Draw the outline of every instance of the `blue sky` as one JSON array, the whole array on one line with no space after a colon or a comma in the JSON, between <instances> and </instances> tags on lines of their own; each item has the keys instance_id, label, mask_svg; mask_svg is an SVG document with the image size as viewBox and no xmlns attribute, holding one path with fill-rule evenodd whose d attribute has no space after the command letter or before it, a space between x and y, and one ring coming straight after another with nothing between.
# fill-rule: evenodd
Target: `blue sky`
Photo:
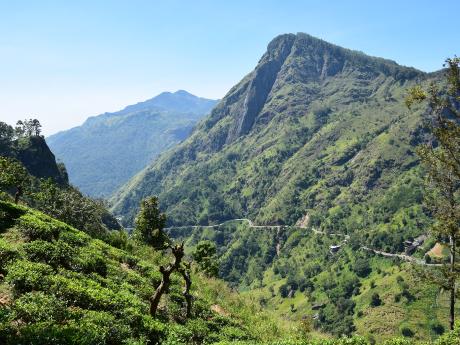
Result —
<instances>
[{"instance_id":1,"label":"blue sky","mask_svg":"<svg viewBox=\"0 0 460 345\"><path fill-rule=\"evenodd\" d=\"M237 82L255 66L270 40L278 34L304 32L345 47L362 51L368 54L392 59L403 65L410 65L425 71L440 69L445 58L459 53L460 39L457 28L460 1L322 1L267 0L199 1L186 0L154 1L82 1L24 1L0 0L0 120L13 124L19 118L35 116L41 120L47 134L79 125L89 116L120 109L127 105L150 98L163 91L183 89L203 97L220 98Z\"/></svg>"}]
</instances>

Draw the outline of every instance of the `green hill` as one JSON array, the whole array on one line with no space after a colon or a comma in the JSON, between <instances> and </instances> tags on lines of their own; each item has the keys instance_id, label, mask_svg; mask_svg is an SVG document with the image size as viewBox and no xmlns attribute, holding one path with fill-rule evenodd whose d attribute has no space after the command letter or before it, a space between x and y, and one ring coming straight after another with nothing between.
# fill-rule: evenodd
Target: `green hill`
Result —
<instances>
[{"instance_id":1,"label":"green hill","mask_svg":"<svg viewBox=\"0 0 460 345\"><path fill-rule=\"evenodd\" d=\"M57 163L54 155L51 151L43 137L39 135L21 136L16 136L13 128L7 124L0 121L0 156L8 157L18 160L27 169L28 173L37 178L50 178L61 186L68 185L68 180L67 172L64 165Z\"/></svg>"},{"instance_id":2,"label":"green hill","mask_svg":"<svg viewBox=\"0 0 460 345\"><path fill-rule=\"evenodd\" d=\"M168 263L171 259L163 253L132 242L129 249L122 250L111 246L61 222L32 209L0 201L0 343L5 344L157 344L195 344L242 340L261 342L289 335L290 331L269 314L262 312L260 307L233 293L221 282L193 273L192 280L192 292L194 299L192 319L185 320L181 276L173 276L169 293L163 298L158 317L154 319L149 315L149 298L161 279L158 265Z\"/></svg>"},{"instance_id":3,"label":"green hill","mask_svg":"<svg viewBox=\"0 0 460 345\"><path fill-rule=\"evenodd\" d=\"M392 61L372 57L333 45L305 34L287 34L274 39L254 70L232 89L184 142L161 156L117 192L112 199L114 213L124 216L125 224L130 225L140 200L147 195L157 195L169 216L170 224L210 224L229 219L246 217L260 224L294 224L303 219L310 225L330 230L349 232L388 223L393 214L421 201L417 187L407 195L403 193L403 200L395 200L393 186L406 185L416 177L411 171L418 165L414 149L425 137L421 112L408 112L403 102L408 87L432 77L415 69L401 66ZM371 214L370 219L365 219L364 214Z\"/></svg>"},{"instance_id":4,"label":"green hill","mask_svg":"<svg viewBox=\"0 0 460 345\"><path fill-rule=\"evenodd\" d=\"M131 105L120 111L113 113L107 113L89 118L83 125L52 135L46 139L48 144L58 159L63 161L68 169L71 183L75 185L86 194L97 197L107 197L153 160L158 154L172 147L187 137L198 120L212 109L217 101L197 97L179 89L176 93L165 92L147 101Z\"/></svg>"},{"instance_id":5,"label":"green hill","mask_svg":"<svg viewBox=\"0 0 460 345\"><path fill-rule=\"evenodd\" d=\"M404 241L426 233L431 220L422 206L422 187L423 175L415 150L417 145L430 139L425 127L425 108L408 111L404 103L408 88L418 83L427 84L433 80L439 81L439 73L429 74L385 60L342 48L304 34L288 34L274 39L254 70L232 89L184 142L162 155L121 189L112 200L114 213L124 216L124 224L131 225L139 200L149 195L157 195L169 218L171 236L185 239L191 249L203 238L216 243L220 263L219 276L266 307L291 320L313 319L316 328L336 335L357 333L378 341L404 334L420 339L434 338L446 328L446 296L433 286L417 283L416 268L395 258L385 258L366 251L364 246L389 253L404 252ZM420 259L436 242L429 238L414 256ZM179 228L185 225L210 225L247 217L250 221L236 221L213 227ZM337 253L331 253L335 245L341 245ZM267 229L254 226L271 225Z\"/></svg>"}]
</instances>

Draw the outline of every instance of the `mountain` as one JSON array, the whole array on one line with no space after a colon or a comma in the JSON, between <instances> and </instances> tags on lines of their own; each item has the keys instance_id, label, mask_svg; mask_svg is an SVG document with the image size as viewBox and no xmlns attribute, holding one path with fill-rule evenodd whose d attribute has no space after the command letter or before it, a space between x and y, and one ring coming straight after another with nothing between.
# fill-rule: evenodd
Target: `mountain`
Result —
<instances>
[{"instance_id":1,"label":"mountain","mask_svg":"<svg viewBox=\"0 0 460 345\"><path fill-rule=\"evenodd\" d=\"M114 212L124 216L126 225L132 223L140 200L149 195L158 195L171 223L179 225L216 223L229 219L246 217L259 224L294 224L298 222L334 230L349 232L388 223L392 216L403 207L409 207L419 202L421 197L417 190L407 193L395 188L409 186L417 177L413 172L419 163L414 148L425 136L421 111L409 112L403 102L408 86L436 77L412 68L401 66L392 61L368 56L362 53L342 48L305 34L300 33L277 36L270 44L254 70L233 87L206 118L196 128L188 139L160 157L117 192L112 199ZM365 219L360 214L371 209L375 211L372 219ZM394 194L402 194L404 200L394 201Z\"/></svg>"},{"instance_id":2,"label":"mountain","mask_svg":"<svg viewBox=\"0 0 460 345\"><path fill-rule=\"evenodd\" d=\"M97 116L88 118L83 125L58 133L47 138L48 144L59 159L64 162L69 172L70 182L78 187L83 192L91 196L101 197L108 196L148 164L160 153L172 147L187 137L199 119L211 110L217 101L198 97L180 89L176 93L165 92L147 101L128 106L122 110L114 113L107 113Z\"/></svg>"},{"instance_id":3,"label":"mountain","mask_svg":"<svg viewBox=\"0 0 460 345\"><path fill-rule=\"evenodd\" d=\"M426 125L428 112L424 105L408 110L404 102L408 89L419 83L425 88L432 81L441 84L441 72L428 74L393 62L336 46L305 34L288 34L275 37L254 69L232 89L184 142L164 154L122 188L112 199L115 214L122 215L125 224L132 224L140 199L156 194L169 220L168 235L184 242L191 251L204 239L215 245L219 259L219 277L290 322L311 322L314 328L336 336L359 334L377 343L398 335L421 339L434 339L447 328L448 296L436 286L420 278L421 267L433 260L443 262L443 254L435 254L440 247L427 231L433 219L422 205L424 173L416 153L416 146L432 139Z\"/></svg>"},{"instance_id":4,"label":"mountain","mask_svg":"<svg viewBox=\"0 0 460 345\"><path fill-rule=\"evenodd\" d=\"M14 158L21 162L31 175L38 178L51 178L58 184L63 186L68 184L68 178L66 170L64 166L57 163L54 155L51 151L43 137L39 136L31 136L27 137L23 137L12 140L0 140L0 156L4 156ZM1 126L6 126L2 128L12 128L4 123L0 123Z\"/></svg>"}]
</instances>

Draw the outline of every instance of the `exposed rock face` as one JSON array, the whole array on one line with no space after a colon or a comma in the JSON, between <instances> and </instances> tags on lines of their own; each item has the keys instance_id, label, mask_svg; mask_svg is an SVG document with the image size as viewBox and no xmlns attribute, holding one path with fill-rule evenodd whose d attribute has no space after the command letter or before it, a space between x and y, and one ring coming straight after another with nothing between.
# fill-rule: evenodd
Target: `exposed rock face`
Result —
<instances>
[{"instance_id":1,"label":"exposed rock face","mask_svg":"<svg viewBox=\"0 0 460 345\"><path fill-rule=\"evenodd\" d=\"M11 144L3 146L0 149L3 155L17 159L23 164L31 175L40 178L52 178L57 183L61 185L68 185L68 177L64 166L57 164L55 157L46 143L45 139L40 136L32 136L25 138L21 138L12 142Z\"/></svg>"},{"instance_id":2,"label":"exposed rock face","mask_svg":"<svg viewBox=\"0 0 460 345\"><path fill-rule=\"evenodd\" d=\"M68 179L67 174L58 167L55 157L49 148L44 138L37 136L32 136L25 141L21 146L21 148L18 153L17 157L23 164L31 174L39 178L51 178L60 184L68 184Z\"/></svg>"},{"instance_id":3,"label":"exposed rock face","mask_svg":"<svg viewBox=\"0 0 460 345\"><path fill-rule=\"evenodd\" d=\"M348 199L364 200L372 195L370 191L381 188L388 188L402 172L417 165L413 143L423 140L418 133L423 133L420 114L407 115L403 100L406 89L415 83L432 77L420 71L399 65L392 61L345 49L305 34L300 33L277 36L270 44L255 68L227 93L207 118L200 123L188 139L158 159L117 192L112 199L114 212L124 215L128 225L133 218L140 200L148 195L158 195L173 223L180 224L200 223L245 217L269 224L294 224L306 214L314 208L318 212L326 212L333 205L354 203Z\"/></svg>"},{"instance_id":4,"label":"exposed rock face","mask_svg":"<svg viewBox=\"0 0 460 345\"><path fill-rule=\"evenodd\" d=\"M269 44L267 52L263 57L254 71L252 78L247 87L243 100L242 106L234 110L234 117L235 121L229 130L226 142L227 144L232 142L237 138L248 133L251 129L256 119L263 107L276 79L279 72L285 61L291 52L292 47L295 41L295 35L289 35L281 36L275 39Z\"/></svg>"}]
</instances>

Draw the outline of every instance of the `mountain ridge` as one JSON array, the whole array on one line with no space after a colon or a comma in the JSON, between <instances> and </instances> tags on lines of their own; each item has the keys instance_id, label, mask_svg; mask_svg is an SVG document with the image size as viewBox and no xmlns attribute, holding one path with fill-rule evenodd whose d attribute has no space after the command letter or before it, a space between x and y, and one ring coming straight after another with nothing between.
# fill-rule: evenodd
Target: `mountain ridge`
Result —
<instances>
[{"instance_id":1,"label":"mountain ridge","mask_svg":"<svg viewBox=\"0 0 460 345\"><path fill-rule=\"evenodd\" d=\"M214 100L197 97L185 91L181 90L174 93L166 92L148 100L126 107L118 112L101 114L87 119L82 125L63 132L58 133L47 138L48 143L58 158L64 162L69 172L70 181L77 186L85 193L95 197L107 196L141 169L161 152L175 145L186 138L199 119L215 104Z\"/></svg>"},{"instance_id":2,"label":"mountain ridge","mask_svg":"<svg viewBox=\"0 0 460 345\"><path fill-rule=\"evenodd\" d=\"M404 142L405 150L412 153L387 159L414 161L411 137L395 128L398 121L410 122L414 133L422 134L420 113L409 115L403 104L404 89L417 82L425 80L433 76L413 68L400 66L391 60L373 57L334 45L305 34L287 34L278 36L271 42L255 69L234 86L206 118L201 121L188 139L180 145L158 159L116 193L112 199L114 212L127 216L128 222L133 219L130 209L136 206L140 198L157 193L171 217L171 224L190 224L190 219L194 219L196 224L204 224L232 218L248 217L257 221L277 221L294 224L312 206L302 189L310 188L313 180L321 184L322 177L343 179L333 171L349 162L362 162L356 154L391 129L398 135L390 141ZM355 165L357 174L365 176L370 172ZM377 172L370 179L380 179L381 167L371 167ZM375 148L381 161L387 153ZM323 158L320 152L335 151L338 159L330 152ZM328 171L320 174L318 170L325 164ZM305 158L316 161L305 166ZM360 189L367 189L373 186L364 184ZM281 199L291 207L280 205ZM206 186L203 192L196 185ZM382 115L377 117L375 108Z\"/></svg>"}]
</instances>

